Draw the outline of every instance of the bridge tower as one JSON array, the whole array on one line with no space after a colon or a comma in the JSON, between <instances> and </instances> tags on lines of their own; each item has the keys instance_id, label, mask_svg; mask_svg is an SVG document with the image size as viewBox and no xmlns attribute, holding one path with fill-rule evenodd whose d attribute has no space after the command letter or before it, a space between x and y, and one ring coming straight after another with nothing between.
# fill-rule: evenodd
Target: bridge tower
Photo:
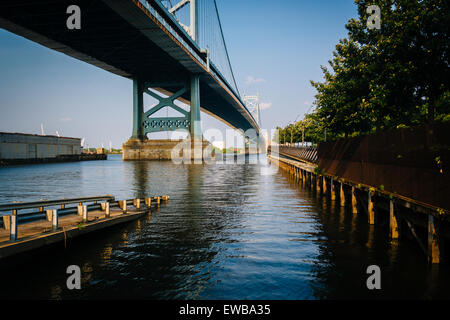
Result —
<instances>
[{"instance_id":1,"label":"bridge tower","mask_svg":"<svg viewBox=\"0 0 450 320\"><path fill-rule=\"evenodd\" d=\"M138 76L133 79L133 125L132 136L123 146L123 160L155 159L164 160L168 160L172 158L172 151L181 141L161 140L151 140L147 139L147 134L152 132L169 131L174 131L178 129L184 129L190 132L188 142L191 159L203 159L203 150L209 146L208 141L204 140L201 127L200 94L200 74L194 74L188 79L180 79L180 83L181 89L174 93L169 93L169 97L164 97L149 89L158 87L158 83L151 83L139 78ZM199 14L198 0L182 0L174 5L169 0L171 7L167 7L169 11L177 18L176 13L189 5L190 15L190 26L187 26L177 19L180 24L194 40L198 43L200 29L197 17ZM184 115L181 117L152 117L152 115L165 107L169 107ZM144 113L144 104L143 94L145 93L158 100L158 104ZM191 106L189 113L175 104L176 99L180 99ZM180 98L183 96L190 95L190 101Z\"/></svg>"},{"instance_id":2,"label":"bridge tower","mask_svg":"<svg viewBox=\"0 0 450 320\"><path fill-rule=\"evenodd\" d=\"M248 96L246 95L245 94L243 99L245 104L247 108L252 114L255 118L259 126L261 126L260 113L259 94L258 94L254 96Z\"/></svg>"},{"instance_id":3,"label":"bridge tower","mask_svg":"<svg viewBox=\"0 0 450 320\"><path fill-rule=\"evenodd\" d=\"M259 94L253 95L255 96L250 96L244 95L243 100L248 110L254 117L260 128L261 126L260 107L259 98ZM257 135L245 137L246 143L245 149L248 150L246 153L255 153L260 154L260 138L259 134L255 134Z\"/></svg>"}]
</instances>

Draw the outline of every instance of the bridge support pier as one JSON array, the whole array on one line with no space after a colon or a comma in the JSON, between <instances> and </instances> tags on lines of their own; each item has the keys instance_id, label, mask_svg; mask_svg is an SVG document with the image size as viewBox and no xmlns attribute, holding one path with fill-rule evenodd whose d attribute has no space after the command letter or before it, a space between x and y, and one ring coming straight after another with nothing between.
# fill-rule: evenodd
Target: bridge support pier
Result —
<instances>
[{"instance_id":1,"label":"bridge support pier","mask_svg":"<svg viewBox=\"0 0 450 320\"><path fill-rule=\"evenodd\" d=\"M259 134L257 133L253 130L249 130L245 132L246 134L244 137L244 151L246 155L255 154L259 154L260 151L259 146Z\"/></svg>"},{"instance_id":2,"label":"bridge support pier","mask_svg":"<svg viewBox=\"0 0 450 320\"><path fill-rule=\"evenodd\" d=\"M131 138L123 145L123 160L178 160L182 158L183 162L194 160L194 163L201 163L214 157L209 142L203 139L200 116L200 77L198 74L193 76L187 81L180 81L179 84L180 89L169 97L161 95L154 91L150 90L150 84L138 78L133 79L133 130ZM146 134L153 132L170 131L181 130L179 129L189 130L189 137L185 140L175 140L171 139L159 140L153 140L147 139ZM168 107L177 111L183 115L182 117L150 117L164 107ZM144 113L143 98L144 93L148 94L159 101L157 105ZM176 105L175 101L190 91L190 110L189 112Z\"/></svg>"},{"instance_id":3,"label":"bridge support pier","mask_svg":"<svg viewBox=\"0 0 450 320\"><path fill-rule=\"evenodd\" d=\"M191 79L191 83L190 92L191 96L190 111L190 116L191 120L190 127L190 131L191 139L202 139L202 133L200 115L200 81L199 75L194 75Z\"/></svg>"},{"instance_id":4,"label":"bridge support pier","mask_svg":"<svg viewBox=\"0 0 450 320\"><path fill-rule=\"evenodd\" d=\"M143 107L143 103L144 83L140 79L136 78L133 81L133 128L132 135L131 139L140 140L140 141L144 140L145 136L144 135L142 123L144 111Z\"/></svg>"},{"instance_id":5,"label":"bridge support pier","mask_svg":"<svg viewBox=\"0 0 450 320\"><path fill-rule=\"evenodd\" d=\"M261 153L260 147L261 141L260 142L261 137L259 133L258 133L256 138L257 138L256 144L257 143L256 147L256 151L259 158L259 154Z\"/></svg>"}]
</instances>

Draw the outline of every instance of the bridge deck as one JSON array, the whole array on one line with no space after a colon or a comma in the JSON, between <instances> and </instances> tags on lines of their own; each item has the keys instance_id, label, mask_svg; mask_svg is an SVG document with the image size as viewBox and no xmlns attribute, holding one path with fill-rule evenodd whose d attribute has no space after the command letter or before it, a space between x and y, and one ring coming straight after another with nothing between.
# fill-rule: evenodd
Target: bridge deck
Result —
<instances>
[{"instance_id":1,"label":"bridge deck","mask_svg":"<svg viewBox=\"0 0 450 320\"><path fill-rule=\"evenodd\" d=\"M168 92L176 92L194 74L200 74L200 98L202 110L236 128L246 130L252 128L259 130L258 124L242 102L234 93L218 71L208 70L206 62L206 55L200 52L194 43L183 35L180 27L174 25L170 15L157 6L155 1L150 1L158 10L146 8L139 0L79 0L74 2L81 8L81 30L69 30L66 26L66 21L69 16L66 12L68 6L75 3L71 0L5 0L0 3L0 27L47 47L129 79L139 78L150 83L151 87ZM182 98L186 101L190 101L190 96L188 92Z\"/></svg>"}]
</instances>

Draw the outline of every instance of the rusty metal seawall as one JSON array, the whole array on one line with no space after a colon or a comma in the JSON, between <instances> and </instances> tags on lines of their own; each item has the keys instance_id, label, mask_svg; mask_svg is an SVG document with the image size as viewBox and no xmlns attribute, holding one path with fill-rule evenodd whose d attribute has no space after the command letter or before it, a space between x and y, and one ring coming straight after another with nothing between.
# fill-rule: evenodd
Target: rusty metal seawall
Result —
<instances>
[{"instance_id":1,"label":"rusty metal seawall","mask_svg":"<svg viewBox=\"0 0 450 320\"><path fill-rule=\"evenodd\" d=\"M450 134L450 122L439 124L393 130L370 135L338 140L333 142L320 143L318 147L318 166L328 174L340 177L353 182L365 184L416 200L423 203L450 210L449 194L450 190L450 176L449 172L450 154L450 144L448 138Z\"/></svg>"}]
</instances>

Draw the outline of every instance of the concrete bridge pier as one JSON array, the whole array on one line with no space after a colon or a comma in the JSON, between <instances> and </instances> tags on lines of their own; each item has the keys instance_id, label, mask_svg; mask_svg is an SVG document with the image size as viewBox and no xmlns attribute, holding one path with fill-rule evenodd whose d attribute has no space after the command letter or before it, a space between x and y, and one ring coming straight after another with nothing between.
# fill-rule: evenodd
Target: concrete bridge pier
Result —
<instances>
[{"instance_id":1,"label":"concrete bridge pier","mask_svg":"<svg viewBox=\"0 0 450 320\"><path fill-rule=\"evenodd\" d=\"M203 139L200 115L200 76L197 74L192 76L188 83L183 84L181 90L168 97L161 96L149 89L149 84L138 78L133 79L133 126L132 135L128 141L123 144L123 160L171 160L182 158L185 163L188 160L194 160L194 163L201 162L214 156L209 142ZM151 140L147 138L147 134L151 132L173 131L180 129L188 129L190 136L185 140L177 140L167 139ZM183 114L183 117L173 117L155 118L151 116L164 107L169 107ZM190 90L190 111L188 112L178 106L174 103L179 97ZM143 96L145 92L160 101L157 105L144 113Z\"/></svg>"},{"instance_id":2,"label":"concrete bridge pier","mask_svg":"<svg viewBox=\"0 0 450 320\"><path fill-rule=\"evenodd\" d=\"M245 152L246 155L253 154L259 154L260 152L260 136L256 131L251 129L252 132L246 134L244 138Z\"/></svg>"}]
</instances>

